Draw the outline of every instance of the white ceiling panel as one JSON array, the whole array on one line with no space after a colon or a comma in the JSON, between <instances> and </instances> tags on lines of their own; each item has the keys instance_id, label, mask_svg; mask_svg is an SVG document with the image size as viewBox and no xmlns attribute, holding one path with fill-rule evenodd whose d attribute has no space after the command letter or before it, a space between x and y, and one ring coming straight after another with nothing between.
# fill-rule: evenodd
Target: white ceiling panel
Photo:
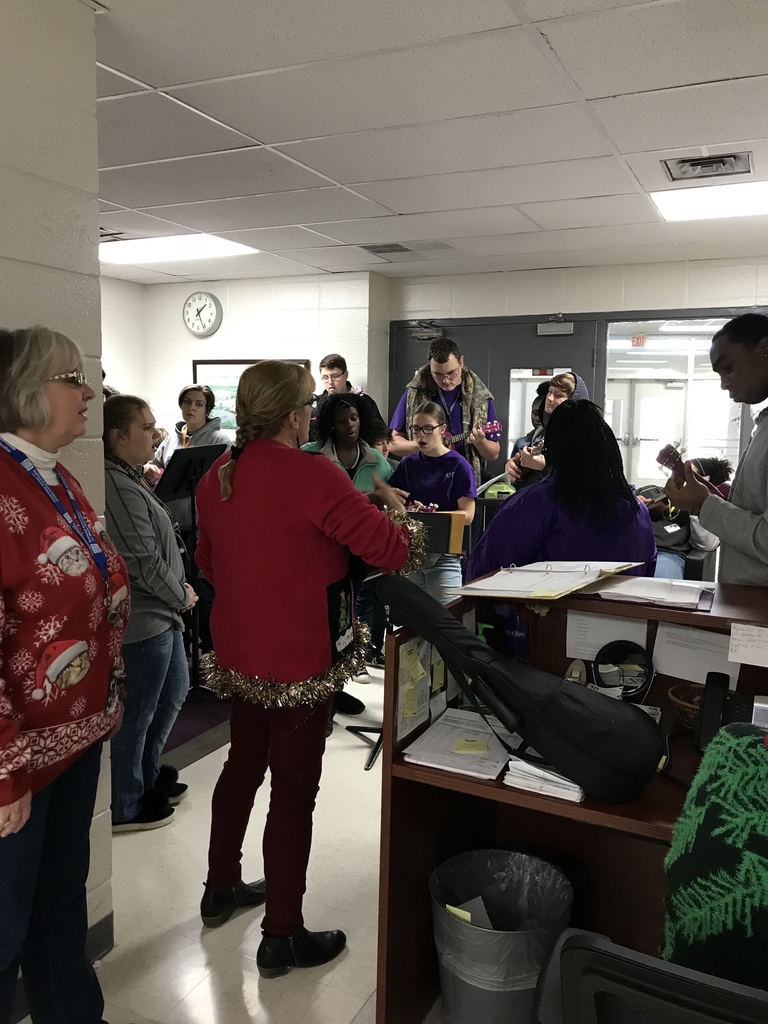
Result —
<instances>
[{"instance_id":1,"label":"white ceiling panel","mask_svg":"<svg viewBox=\"0 0 768 1024\"><path fill-rule=\"evenodd\" d=\"M692 243L702 244L710 241L716 244L723 242L768 240L768 215L762 216L686 222L675 222L667 225L667 232L670 237L681 244Z\"/></svg>"},{"instance_id":2,"label":"white ceiling panel","mask_svg":"<svg viewBox=\"0 0 768 1024\"><path fill-rule=\"evenodd\" d=\"M227 273L250 272L278 273L285 269L291 270L297 268L295 263L269 253L255 253L215 259L158 263L160 264L142 264L139 269L143 269L186 276L194 275L197 280L207 280L214 272L220 279L231 275Z\"/></svg>"},{"instance_id":3,"label":"white ceiling panel","mask_svg":"<svg viewBox=\"0 0 768 1024\"><path fill-rule=\"evenodd\" d=\"M471 236L483 233L489 234L531 230L531 223L512 207L498 207L475 210L459 210L372 219L349 220L336 223L318 223L314 225L315 229L342 242L362 244L382 244L417 239Z\"/></svg>"},{"instance_id":4,"label":"white ceiling panel","mask_svg":"<svg viewBox=\"0 0 768 1024\"><path fill-rule=\"evenodd\" d=\"M106 199L132 208L193 202L207 200L327 187L327 180L287 160L280 155L262 147L124 167L100 172L100 193Z\"/></svg>"},{"instance_id":5,"label":"white ceiling panel","mask_svg":"<svg viewBox=\"0 0 768 1024\"><path fill-rule=\"evenodd\" d=\"M169 283L178 279L177 275L149 270L145 268L113 264L100 264L100 276L109 277L140 283Z\"/></svg>"},{"instance_id":6,"label":"white ceiling panel","mask_svg":"<svg viewBox=\"0 0 768 1024\"><path fill-rule=\"evenodd\" d=\"M522 234L491 236L464 239L460 241L464 248L482 257L534 252L549 252L568 251L583 248L613 247L618 246L668 244L670 240L664 225L659 223L579 228L557 231L537 232Z\"/></svg>"},{"instance_id":7,"label":"white ceiling panel","mask_svg":"<svg viewBox=\"0 0 768 1024\"><path fill-rule=\"evenodd\" d=\"M104 212L113 211L122 209L122 207L112 203L106 202L105 200L99 199L98 201L99 211Z\"/></svg>"},{"instance_id":8,"label":"white ceiling panel","mask_svg":"<svg viewBox=\"0 0 768 1024\"><path fill-rule=\"evenodd\" d=\"M518 210L540 227L548 230L654 222L658 222L660 218L649 198L642 195L618 195L542 202L518 205Z\"/></svg>"},{"instance_id":9,"label":"white ceiling panel","mask_svg":"<svg viewBox=\"0 0 768 1024\"><path fill-rule=\"evenodd\" d=\"M107 13L97 20L97 48L99 61L158 87L235 75L361 53L430 42L518 24L506 0L474 0L470 5L460 0L391 0L385 5L376 0L316 0L309 6L286 3L282 0L225 0L179 5L178 0L109 0Z\"/></svg>"},{"instance_id":10,"label":"white ceiling panel","mask_svg":"<svg viewBox=\"0 0 768 1024\"><path fill-rule=\"evenodd\" d=\"M217 234L243 244L251 246L260 250L273 252L283 250L288 250L312 248L341 245L342 243L317 232L300 227L273 228L218 232Z\"/></svg>"},{"instance_id":11,"label":"white ceiling panel","mask_svg":"<svg viewBox=\"0 0 768 1024\"><path fill-rule=\"evenodd\" d=\"M307 191L280 193L153 208L148 213L207 232L229 231L248 228L296 225L389 215L388 211L374 203L354 195L339 186Z\"/></svg>"},{"instance_id":12,"label":"white ceiling panel","mask_svg":"<svg viewBox=\"0 0 768 1024\"><path fill-rule=\"evenodd\" d=\"M755 257L768 256L768 235L761 238L752 238L748 237L730 241L710 241L702 243L682 243L681 248L686 258L690 260L705 260Z\"/></svg>"},{"instance_id":13,"label":"white ceiling panel","mask_svg":"<svg viewBox=\"0 0 768 1024\"><path fill-rule=\"evenodd\" d=\"M704 156L734 152L747 152L752 154L753 168L749 174L735 176L727 180L734 183L742 183L747 181L768 179L768 140L760 139L719 146L690 148L679 150L668 150L663 152L631 154L627 156L627 163L644 188L649 191L663 190L673 188L699 187L709 183L701 179L686 180L672 183L662 165L662 160L685 158L700 158Z\"/></svg>"},{"instance_id":14,"label":"white ceiling panel","mask_svg":"<svg viewBox=\"0 0 768 1024\"><path fill-rule=\"evenodd\" d=\"M254 140L216 123L172 99L154 91L141 94L100 101L98 108L98 130L99 164L101 168L201 154L253 146Z\"/></svg>"},{"instance_id":15,"label":"white ceiling panel","mask_svg":"<svg viewBox=\"0 0 768 1024\"><path fill-rule=\"evenodd\" d=\"M449 276L478 273L487 273L496 269L488 262L477 257L468 255L449 261L422 261L387 263L376 267L376 273L389 277L404 277Z\"/></svg>"},{"instance_id":16,"label":"white ceiling panel","mask_svg":"<svg viewBox=\"0 0 768 1024\"><path fill-rule=\"evenodd\" d=\"M571 104L460 118L420 125L338 135L278 147L289 156L343 183L410 177L432 173L438 164L441 173L501 167L605 155L611 152L607 138L584 107Z\"/></svg>"},{"instance_id":17,"label":"white ceiling panel","mask_svg":"<svg viewBox=\"0 0 768 1024\"><path fill-rule=\"evenodd\" d=\"M768 4L761 0L680 0L672 3L635 5L578 18L555 21L546 26L546 37L555 54L571 75L579 89L588 98L603 97L760 75L766 71L765 47L768 36Z\"/></svg>"},{"instance_id":18,"label":"white ceiling panel","mask_svg":"<svg viewBox=\"0 0 768 1024\"><path fill-rule=\"evenodd\" d=\"M649 0L519 0L520 6L530 20L536 22L562 17L623 7L649 2Z\"/></svg>"},{"instance_id":19,"label":"white ceiling panel","mask_svg":"<svg viewBox=\"0 0 768 1024\"><path fill-rule=\"evenodd\" d=\"M99 217L99 226L106 231L121 234L127 238L142 238L178 235L189 233L191 229L139 212L128 210L115 210L110 212L101 213Z\"/></svg>"},{"instance_id":20,"label":"white ceiling panel","mask_svg":"<svg viewBox=\"0 0 768 1024\"><path fill-rule=\"evenodd\" d=\"M768 138L768 76L753 79L710 84L596 101L591 106L622 153L633 153L725 144L748 138Z\"/></svg>"},{"instance_id":21,"label":"white ceiling panel","mask_svg":"<svg viewBox=\"0 0 768 1024\"><path fill-rule=\"evenodd\" d=\"M311 249L291 250L278 254L289 258L297 262L321 269L332 269L338 271L356 270L360 267L382 264L387 261L356 246L336 246Z\"/></svg>"},{"instance_id":22,"label":"white ceiling panel","mask_svg":"<svg viewBox=\"0 0 768 1024\"><path fill-rule=\"evenodd\" d=\"M141 83L137 83L114 72L109 69L96 66L96 80L97 94L98 98L136 93L149 87Z\"/></svg>"},{"instance_id":23,"label":"white ceiling panel","mask_svg":"<svg viewBox=\"0 0 768 1024\"><path fill-rule=\"evenodd\" d=\"M512 29L424 47L289 69L271 74L206 84L171 92L199 110L266 143L279 143L328 135L568 102L575 95L523 29Z\"/></svg>"},{"instance_id":24,"label":"white ceiling panel","mask_svg":"<svg viewBox=\"0 0 768 1024\"><path fill-rule=\"evenodd\" d=\"M635 246L577 250L568 252L540 252L488 258L487 262L497 269L511 271L529 269L632 264L681 261L681 253L677 246L665 245Z\"/></svg>"},{"instance_id":25,"label":"white ceiling panel","mask_svg":"<svg viewBox=\"0 0 768 1024\"><path fill-rule=\"evenodd\" d=\"M421 212L499 205L506 203L529 203L547 199L561 199L626 193L632 186L632 181L614 157L600 157L574 161L565 161L495 170L436 175L380 182L355 184L356 191L403 214Z\"/></svg>"}]
</instances>

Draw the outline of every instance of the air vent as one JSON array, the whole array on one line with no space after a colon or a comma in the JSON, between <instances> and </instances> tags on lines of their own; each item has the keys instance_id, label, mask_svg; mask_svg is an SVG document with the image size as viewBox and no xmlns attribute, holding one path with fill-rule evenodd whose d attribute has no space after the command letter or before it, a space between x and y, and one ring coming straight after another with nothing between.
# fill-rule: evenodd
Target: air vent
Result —
<instances>
[{"instance_id":1,"label":"air vent","mask_svg":"<svg viewBox=\"0 0 768 1024\"><path fill-rule=\"evenodd\" d=\"M410 253L414 251L398 243L385 244L363 245L359 247L374 255L385 256L389 254Z\"/></svg>"},{"instance_id":2,"label":"air vent","mask_svg":"<svg viewBox=\"0 0 768 1024\"><path fill-rule=\"evenodd\" d=\"M110 241L125 240L126 236L125 232L111 229L105 226L99 226L99 235L100 241Z\"/></svg>"},{"instance_id":3,"label":"air vent","mask_svg":"<svg viewBox=\"0 0 768 1024\"><path fill-rule=\"evenodd\" d=\"M670 180L677 181L726 177L737 175L751 174L752 168L752 153L721 154L705 157L663 160L661 162Z\"/></svg>"}]
</instances>

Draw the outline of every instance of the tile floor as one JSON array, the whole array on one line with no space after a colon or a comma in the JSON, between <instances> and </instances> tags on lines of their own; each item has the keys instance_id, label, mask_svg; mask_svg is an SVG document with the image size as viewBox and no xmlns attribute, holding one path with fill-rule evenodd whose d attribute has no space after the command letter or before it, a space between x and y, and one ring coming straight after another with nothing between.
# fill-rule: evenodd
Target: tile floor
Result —
<instances>
[{"instance_id":1,"label":"tile floor","mask_svg":"<svg viewBox=\"0 0 768 1024\"><path fill-rule=\"evenodd\" d=\"M116 945L97 967L107 1004L105 1019L111 1024L361 1024L373 1024L376 980L377 916L381 763L368 773L363 770L369 748L364 741L344 731L344 724L380 724L383 698L383 672L373 669L371 685L351 684L350 691L366 702L367 711L355 719L340 716L328 743L314 823L314 835L305 906L306 925L311 929L342 928L348 936L347 950L325 967L294 971L281 978L264 982L257 973L255 958L260 938L261 909L238 912L224 927L203 929L198 912L205 874L211 793L226 753L222 748L183 770L182 779L190 785L190 794L177 810L172 825L158 830L113 837L113 880ZM244 852L244 877L249 881L262 876L261 831L269 794L264 786L258 795Z\"/></svg>"}]
</instances>

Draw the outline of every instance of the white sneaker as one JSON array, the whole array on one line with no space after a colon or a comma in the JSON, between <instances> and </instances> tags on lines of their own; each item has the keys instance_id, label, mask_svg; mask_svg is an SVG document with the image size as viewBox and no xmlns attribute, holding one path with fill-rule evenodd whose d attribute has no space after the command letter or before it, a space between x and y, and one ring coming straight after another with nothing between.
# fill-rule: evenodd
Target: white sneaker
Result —
<instances>
[{"instance_id":1,"label":"white sneaker","mask_svg":"<svg viewBox=\"0 0 768 1024\"><path fill-rule=\"evenodd\" d=\"M364 684L370 683L371 677L367 667L364 666L357 674L353 677L356 682Z\"/></svg>"}]
</instances>

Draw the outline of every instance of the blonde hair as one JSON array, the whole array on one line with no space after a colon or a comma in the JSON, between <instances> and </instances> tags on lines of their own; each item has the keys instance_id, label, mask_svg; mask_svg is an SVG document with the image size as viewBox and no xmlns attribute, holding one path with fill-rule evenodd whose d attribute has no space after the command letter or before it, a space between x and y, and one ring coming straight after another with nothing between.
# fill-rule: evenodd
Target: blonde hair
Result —
<instances>
[{"instance_id":1,"label":"blonde hair","mask_svg":"<svg viewBox=\"0 0 768 1024\"><path fill-rule=\"evenodd\" d=\"M576 381L575 376L571 373L565 372L555 375L550 381L550 386L562 391L570 398L575 391Z\"/></svg>"},{"instance_id":2,"label":"blonde hair","mask_svg":"<svg viewBox=\"0 0 768 1024\"><path fill-rule=\"evenodd\" d=\"M46 382L55 375L83 369L83 358L80 348L66 335L40 325L14 330L0 329L0 431L16 432L20 429L39 431L46 427L50 418L50 407L45 389Z\"/></svg>"},{"instance_id":3,"label":"blonde hair","mask_svg":"<svg viewBox=\"0 0 768 1024\"><path fill-rule=\"evenodd\" d=\"M261 438L271 438L279 433L287 416L312 400L314 393L314 378L301 364L275 360L264 360L247 368L240 377L236 398L236 419L238 427L232 457L219 470L222 501L231 497L237 457L248 442Z\"/></svg>"}]
</instances>

